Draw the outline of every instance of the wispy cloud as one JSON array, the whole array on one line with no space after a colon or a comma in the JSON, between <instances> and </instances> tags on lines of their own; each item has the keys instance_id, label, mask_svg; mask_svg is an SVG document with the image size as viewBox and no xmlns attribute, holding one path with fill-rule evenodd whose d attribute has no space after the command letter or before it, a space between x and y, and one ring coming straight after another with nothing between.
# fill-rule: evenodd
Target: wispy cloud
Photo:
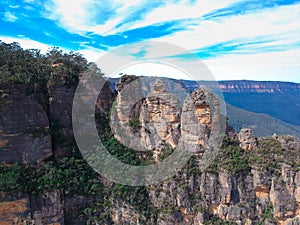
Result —
<instances>
[{"instance_id":1,"label":"wispy cloud","mask_svg":"<svg viewBox=\"0 0 300 225\"><path fill-rule=\"evenodd\" d=\"M12 22L16 21L18 19L13 13L9 12L5 12L4 14L4 18L3 18L5 21Z\"/></svg>"},{"instance_id":2,"label":"wispy cloud","mask_svg":"<svg viewBox=\"0 0 300 225\"><path fill-rule=\"evenodd\" d=\"M228 7L223 8L216 10L204 15L203 18L208 20L215 19L223 17L235 16L237 15L253 13L259 11L274 8L276 8L280 6L292 5L300 2L299 0L268 0L264 1L258 0L243 0L245 1L238 2L233 4Z\"/></svg>"},{"instance_id":3,"label":"wispy cloud","mask_svg":"<svg viewBox=\"0 0 300 225\"><path fill-rule=\"evenodd\" d=\"M151 1L151 2L143 0L129 1L127 2L121 1L80 0L76 1L68 0L64 1L58 0L50 0L46 2L46 14L50 14L49 19L56 21L58 25L66 29L71 32L87 33L88 32L94 33L100 35L112 35L126 30L120 28L122 28L138 21L143 20L146 15L154 9L165 4L161 1Z\"/></svg>"},{"instance_id":4,"label":"wispy cloud","mask_svg":"<svg viewBox=\"0 0 300 225\"><path fill-rule=\"evenodd\" d=\"M9 8L15 9L20 8L20 5L9 5Z\"/></svg>"},{"instance_id":5,"label":"wispy cloud","mask_svg":"<svg viewBox=\"0 0 300 225\"><path fill-rule=\"evenodd\" d=\"M230 54L243 55L255 54L267 52L276 52L287 51L292 50L300 46L300 40L293 42L287 40L283 42L283 37L287 35L279 35L277 36L262 36L250 38L243 38L222 42L196 49L191 50L191 53L197 55L201 59L207 59L214 58ZM194 58L191 54L182 54L178 55L166 56L169 57L176 58L180 58L184 60L189 60L187 59Z\"/></svg>"}]
</instances>

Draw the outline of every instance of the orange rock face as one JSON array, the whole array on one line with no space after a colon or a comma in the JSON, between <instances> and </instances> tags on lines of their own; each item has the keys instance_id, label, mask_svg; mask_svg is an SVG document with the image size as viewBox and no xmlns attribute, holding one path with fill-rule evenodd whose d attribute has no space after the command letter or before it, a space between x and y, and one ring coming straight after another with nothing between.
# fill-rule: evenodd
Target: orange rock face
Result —
<instances>
[{"instance_id":1,"label":"orange rock face","mask_svg":"<svg viewBox=\"0 0 300 225\"><path fill-rule=\"evenodd\" d=\"M257 198L262 198L264 199L269 197L269 192L270 192L268 188L266 187L268 186L262 185L257 185L255 189L255 194Z\"/></svg>"},{"instance_id":2,"label":"orange rock face","mask_svg":"<svg viewBox=\"0 0 300 225\"><path fill-rule=\"evenodd\" d=\"M0 147L4 147L7 143L9 141L5 140L0 140Z\"/></svg>"},{"instance_id":3,"label":"orange rock face","mask_svg":"<svg viewBox=\"0 0 300 225\"><path fill-rule=\"evenodd\" d=\"M29 205L29 199L27 198L22 198L14 201L0 202L0 219L1 225L21 225L23 224L23 220L26 219L27 216L30 210Z\"/></svg>"}]
</instances>

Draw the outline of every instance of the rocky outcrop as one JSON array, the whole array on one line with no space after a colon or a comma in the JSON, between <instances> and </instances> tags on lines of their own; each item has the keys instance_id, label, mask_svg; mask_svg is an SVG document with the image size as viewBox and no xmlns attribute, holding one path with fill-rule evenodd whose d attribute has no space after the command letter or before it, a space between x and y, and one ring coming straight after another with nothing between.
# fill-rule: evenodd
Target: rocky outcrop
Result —
<instances>
[{"instance_id":1,"label":"rocky outcrop","mask_svg":"<svg viewBox=\"0 0 300 225\"><path fill-rule=\"evenodd\" d=\"M0 195L0 219L1 225L22 225L24 221L28 221L28 223L31 219L30 206L30 202L29 197L27 194L17 193L7 193L1 192Z\"/></svg>"},{"instance_id":2,"label":"rocky outcrop","mask_svg":"<svg viewBox=\"0 0 300 225\"><path fill-rule=\"evenodd\" d=\"M299 219L298 189L299 185L298 176L287 164L281 164L281 174L274 174L267 170L262 172L255 167L251 170L233 174L223 169L218 169L217 173L206 172L202 173L196 173L182 172L175 177L156 185L151 185L148 189L151 203L159 209L156 224L203 224L207 221L211 221L212 214L222 220L226 220L242 224L297 224ZM139 112L134 114L139 120L140 126L137 132L150 150L157 149L165 144L176 147L185 143L195 151L196 155L202 155L203 149L209 138L212 131L216 125L213 120L220 122L221 117L213 117L214 110L218 110L218 104L206 89L200 88L186 98L180 112L178 102L172 100L172 95L168 93L162 81L158 79L153 85L147 96L140 101L139 106L134 111ZM244 128L236 136L241 150L248 150L255 151L258 146L258 140L254 136L251 129ZM299 141L287 136L274 135L271 139L277 141L283 149L299 149ZM128 116L123 121L133 119ZM134 87L140 89L140 83ZM116 106L122 108L118 102ZM122 96L122 91L117 94ZM176 110L181 113L176 114Z\"/></svg>"},{"instance_id":3,"label":"rocky outcrop","mask_svg":"<svg viewBox=\"0 0 300 225\"><path fill-rule=\"evenodd\" d=\"M154 161L158 161L160 155L163 155L163 149L167 148L171 148L175 149L179 146L192 151L198 151L206 145L210 135L211 129L219 129L217 123L221 123L217 108L220 104L217 99L208 89L200 88L191 94L186 96L181 110L179 99L168 91L163 81L158 79L150 85L150 90L144 98L142 95L142 88L140 78L133 76L123 76L116 85L117 96L114 109L111 115L111 127L116 138L127 146L136 150L143 149L153 151ZM132 125L136 125L134 130Z\"/></svg>"},{"instance_id":4,"label":"rocky outcrop","mask_svg":"<svg viewBox=\"0 0 300 225\"><path fill-rule=\"evenodd\" d=\"M211 134L218 136L224 135L225 131L226 121L221 119L220 108L220 103L219 98L206 88L201 87L195 91L187 96L183 104L181 118L181 136L179 146L185 149L194 153L194 155L200 156L204 152L204 148L208 146L209 139L212 138ZM218 142L217 138L214 144L218 145Z\"/></svg>"},{"instance_id":5,"label":"rocky outcrop","mask_svg":"<svg viewBox=\"0 0 300 225\"><path fill-rule=\"evenodd\" d=\"M62 198L60 191L45 191L36 196L31 196L31 198L28 194L16 193L1 193L0 206L0 223L4 225L64 225L64 212L62 207L63 203Z\"/></svg>"},{"instance_id":6,"label":"rocky outcrop","mask_svg":"<svg viewBox=\"0 0 300 225\"><path fill-rule=\"evenodd\" d=\"M283 149L300 149L300 143L296 137L288 135L281 135L275 134L271 137L274 139L278 141Z\"/></svg>"},{"instance_id":7,"label":"rocky outcrop","mask_svg":"<svg viewBox=\"0 0 300 225\"><path fill-rule=\"evenodd\" d=\"M145 218L145 217L138 212L138 211L128 204L118 199L113 199L112 202L112 206L110 210L111 219L114 224L120 225L124 224L133 225L140 225L145 224L146 219Z\"/></svg>"},{"instance_id":8,"label":"rocky outcrop","mask_svg":"<svg viewBox=\"0 0 300 225\"><path fill-rule=\"evenodd\" d=\"M255 149L257 145L257 141L253 134L252 130L248 128L245 128L241 129L238 135L238 137L240 144L240 148L246 150L253 150Z\"/></svg>"},{"instance_id":9,"label":"rocky outcrop","mask_svg":"<svg viewBox=\"0 0 300 225\"><path fill-rule=\"evenodd\" d=\"M140 133L142 142L144 143L144 147L149 150L153 150L154 157L157 162L163 148L169 146L173 148L176 148L178 144L180 136L180 120L181 108L180 110L178 99L168 92L163 82L158 79L152 86L150 92L143 102L143 103L140 109L140 115L139 119L141 124Z\"/></svg>"},{"instance_id":10,"label":"rocky outcrop","mask_svg":"<svg viewBox=\"0 0 300 225\"><path fill-rule=\"evenodd\" d=\"M116 89L117 95L112 107L110 118L110 124L111 130L117 140L121 142L125 145L131 148L136 150L141 149L143 145L140 141L139 137L136 133L140 128L140 123L139 118L140 112L139 112L143 99L141 91L141 84L139 79L135 76L126 75L121 78L119 83L116 84Z\"/></svg>"},{"instance_id":11,"label":"rocky outcrop","mask_svg":"<svg viewBox=\"0 0 300 225\"><path fill-rule=\"evenodd\" d=\"M56 190L52 190L54 191L44 191L35 196L31 196L32 214L32 219L36 225L49 225L53 224L60 225L64 225L64 221L63 200L63 196L62 196L60 191Z\"/></svg>"}]
</instances>

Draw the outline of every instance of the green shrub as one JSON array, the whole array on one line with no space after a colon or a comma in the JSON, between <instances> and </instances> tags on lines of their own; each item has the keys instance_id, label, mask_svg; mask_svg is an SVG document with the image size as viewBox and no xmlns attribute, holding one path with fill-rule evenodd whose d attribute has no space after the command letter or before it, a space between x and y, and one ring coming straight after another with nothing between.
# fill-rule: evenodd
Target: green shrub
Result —
<instances>
[{"instance_id":1,"label":"green shrub","mask_svg":"<svg viewBox=\"0 0 300 225\"><path fill-rule=\"evenodd\" d=\"M134 118L129 120L129 125L131 128L132 132L136 133L137 132L140 130L141 126L141 124L139 118Z\"/></svg>"},{"instance_id":2,"label":"green shrub","mask_svg":"<svg viewBox=\"0 0 300 225\"><path fill-rule=\"evenodd\" d=\"M210 219L206 221L205 220L204 225L213 225L211 224L216 225L236 225L238 224L232 221L227 221L223 220L218 217L214 215L213 215L209 218Z\"/></svg>"}]
</instances>

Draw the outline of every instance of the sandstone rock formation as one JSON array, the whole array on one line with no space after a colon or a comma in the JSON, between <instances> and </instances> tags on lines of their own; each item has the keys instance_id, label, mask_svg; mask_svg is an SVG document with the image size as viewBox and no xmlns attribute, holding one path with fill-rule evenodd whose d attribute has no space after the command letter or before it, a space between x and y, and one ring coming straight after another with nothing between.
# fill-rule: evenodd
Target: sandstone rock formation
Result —
<instances>
[{"instance_id":1,"label":"sandstone rock formation","mask_svg":"<svg viewBox=\"0 0 300 225\"><path fill-rule=\"evenodd\" d=\"M240 144L240 147L245 150L252 150L256 148L257 144L256 138L254 136L251 129L247 128L242 128L244 129L241 129L238 135L239 140Z\"/></svg>"},{"instance_id":2,"label":"sandstone rock formation","mask_svg":"<svg viewBox=\"0 0 300 225\"><path fill-rule=\"evenodd\" d=\"M32 196L30 202L32 206L32 219L36 225L49 225L51 224L64 225L64 216L63 203L62 199L61 192L57 190L54 190L50 191L44 191L36 196Z\"/></svg>"},{"instance_id":3,"label":"sandstone rock formation","mask_svg":"<svg viewBox=\"0 0 300 225\"><path fill-rule=\"evenodd\" d=\"M266 218L262 224L299 224L300 217L298 208L299 206L298 192L294 190L299 188L299 177L300 173L292 174L292 178L286 178L283 174L279 177L271 176L267 173L261 172L253 169L250 174L239 174L239 177L231 175L226 171L221 171L217 174L208 173L204 173L198 176L191 176L187 177L183 174L177 182L173 180L151 188L149 193L152 203L160 209L171 208L180 209L180 213L183 220L180 224L203 224L207 221L210 214L216 215L223 220L235 221L238 224L256 224L263 219L258 219L260 215L267 214ZM165 221L157 224L168 224L175 223L176 218L174 216L169 219L170 223ZM170 213L166 213L165 218L170 217ZM281 167L284 171L285 164ZM289 190L289 186L294 188ZM154 190L160 190L159 192Z\"/></svg>"},{"instance_id":4,"label":"sandstone rock formation","mask_svg":"<svg viewBox=\"0 0 300 225\"><path fill-rule=\"evenodd\" d=\"M113 199L112 202L112 206L110 211L111 217L112 222L115 224L125 224L140 225L144 224L146 219L145 219L143 215L139 215L141 214L135 209L131 206L124 202L119 199Z\"/></svg>"},{"instance_id":5,"label":"sandstone rock formation","mask_svg":"<svg viewBox=\"0 0 300 225\"><path fill-rule=\"evenodd\" d=\"M31 197L27 194L18 193L0 193L1 198L0 205L0 223L4 225L24 225L22 224L31 225L64 225L64 212L62 206L63 204L61 196L59 191L45 191L34 197L29 198Z\"/></svg>"},{"instance_id":6,"label":"sandstone rock formation","mask_svg":"<svg viewBox=\"0 0 300 225\"><path fill-rule=\"evenodd\" d=\"M152 83L148 92L147 96L143 97L141 89L142 88L140 78L133 76L123 76L116 85L117 96L115 104L115 108L111 116L111 127L116 138L123 143L131 148L138 150L139 148L153 151L154 161L158 161L159 155L163 155L163 149L167 147L176 148L180 145L180 147L194 151L198 151L206 145L210 135L211 129L220 129L217 124L220 124L220 116L217 108L219 104L218 100L207 89L201 88L197 90L190 95L187 95L181 111L179 99L168 91L163 81L159 79ZM134 132L130 126L132 120L139 124L137 128Z\"/></svg>"},{"instance_id":7,"label":"sandstone rock formation","mask_svg":"<svg viewBox=\"0 0 300 225\"><path fill-rule=\"evenodd\" d=\"M178 144L180 136L180 120L181 108L180 110L178 99L171 94L167 91L163 82L158 79L152 86L150 92L143 102L143 103L140 109L140 115L139 119L141 124L140 134L141 132L141 139L143 142L145 148L149 150L154 150L154 157L157 161L159 155L164 147L169 146L175 149Z\"/></svg>"},{"instance_id":8,"label":"sandstone rock formation","mask_svg":"<svg viewBox=\"0 0 300 225\"><path fill-rule=\"evenodd\" d=\"M23 221L28 221L30 218L30 203L29 196L25 194L19 193L0 193L1 200L0 203L0 220L1 224L6 225L10 225L15 224L19 225L23 224Z\"/></svg>"}]
</instances>

